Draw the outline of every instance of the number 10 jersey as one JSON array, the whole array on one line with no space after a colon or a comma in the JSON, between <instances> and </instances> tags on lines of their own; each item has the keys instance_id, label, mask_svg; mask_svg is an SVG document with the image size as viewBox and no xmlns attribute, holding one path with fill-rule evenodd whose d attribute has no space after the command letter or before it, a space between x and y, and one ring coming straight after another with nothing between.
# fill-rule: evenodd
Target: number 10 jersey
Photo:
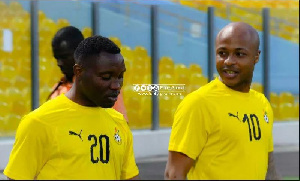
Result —
<instances>
[{"instance_id":1,"label":"number 10 jersey","mask_svg":"<svg viewBox=\"0 0 300 181\"><path fill-rule=\"evenodd\" d=\"M181 102L176 111L169 144L169 150L183 153L189 157L195 160L195 164L188 173L188 179L220 180L229 179L229 180L236 179L242 180L247 179L252 179L256 180L265 179L268 165L268 153L273 151L272 124L273 126L273 113L270 105L264 95L253 90L248 93L244 93L232 90L217 78L196 91L190 94Z\"/></svg>"}]
</instances>

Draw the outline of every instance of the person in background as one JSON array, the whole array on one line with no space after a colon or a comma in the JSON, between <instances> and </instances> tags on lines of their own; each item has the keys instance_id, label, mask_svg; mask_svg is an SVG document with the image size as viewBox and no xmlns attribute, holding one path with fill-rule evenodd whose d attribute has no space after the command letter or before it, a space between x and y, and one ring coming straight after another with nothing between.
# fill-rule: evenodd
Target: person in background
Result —
<instances>
[{"instance_id":1,"label":"person in background","mask_svg":"<svg viewBox=\"0 0 300 181\"><path fill-rule=\"evenodd\" d=\"M57 64L61 70L64 75L59 82L54 85L52 91L48 97L48 100L54 98L63 93L69 91L73 84L74 80L74 76L73 67L75 63L74 56L74 52L80 42L84 40L84 37L81 31L77 28L73 26L69 26L62 28L57 32L52 40L52 46L53 54L56 60L57 60ZM125 119L126 119L128 123L128 119L127 114L123 99L123 91L121 91L117 101L113 107L115 109L124 115Z\"/></svg>"}]
</instances>

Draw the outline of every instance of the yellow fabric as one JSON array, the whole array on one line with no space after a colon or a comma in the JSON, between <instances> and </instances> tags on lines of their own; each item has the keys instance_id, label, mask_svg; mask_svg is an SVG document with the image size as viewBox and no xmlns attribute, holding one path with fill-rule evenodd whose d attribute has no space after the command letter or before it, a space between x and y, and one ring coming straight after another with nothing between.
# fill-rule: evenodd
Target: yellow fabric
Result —
<instances>
[{"instance_id":1,"label":"yellow fabric","mask_svg":"<svg viewBox=\"0 0 300 181\"><path fill-rule=\"evenodd\" d=\"M40 179L59 180L70 179L68 180L86 179L90 180L97 179L128 179L138 175L139 171L136 165L133 150L133 141L132 134L123 116L113 109L84 107L71 101L63 93L56 98L47 102L40 107L23 118L18 128L16 135L16 140L11 153L8 164L4 172L5 175L13 179Z\"/></svg>"},{"instance_id":2,"label":"yellow fabric","mask_svg":"<svg viewBox=\"0 0 300 181\"><path fill-rule=\"evenodd\" d=\"M248 93L243 93L230 89L217 78L215 80L186 96L177 109L175 115L170 138L169 151L174 151L183 153L195 160L195 164L188 173L188 179L203 179L224 180L239 179L237 180L251 179L255 180L260 179L265 179L268 163L268 153L273 151L273 139L272 135L273 119L273 113L270 105L264 95L253 90ZM255 118L257 116L261 135L259 134L258 125ZM253 128L252 119L255 129ZM249 130L248 122L251 129Z\"/></svg>"}]
</instances>

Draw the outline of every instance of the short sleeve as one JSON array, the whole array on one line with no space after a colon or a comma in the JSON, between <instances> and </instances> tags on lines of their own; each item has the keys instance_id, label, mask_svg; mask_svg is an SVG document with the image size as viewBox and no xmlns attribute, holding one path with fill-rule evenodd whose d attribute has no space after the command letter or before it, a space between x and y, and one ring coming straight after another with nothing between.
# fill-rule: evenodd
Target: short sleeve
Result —
<instances>
[{"instance_id":1,"label":"short sleeve","mask_svg":"<svg viewBox=\"0 0 300 181\"><path fill-rule=\"evenodd\" d=\"M129 179L134 177L138 175L139 173L139 171L135 161L135 158L133 148L133 137L131 131L130 131L128 126L127 125L128 131L128 138L124 160L121 176L121 179Z\"/></svg>"},{"instance_id":2,"label":"short sleeve","mask_svg":"<svg viewBox=\"0 0 300 181\"><path fill-rule=\"evenodd\" d=\"M206 143L208 137L207 124L204 122L207 121L203 118L206 116L202 113L206 112L202 109L204 102L200 101L199 98L195 98L195 95L191 94L184 98L184 99L179 105L175 113L170 138L168 150L182 153L195 160L200 154L203 148ZM206 119L210 119L207 116Z\"/></svg>"},{"instance_id":3,"label":"short sleeve","mask_svg":"<svg viewBox=\"0 0 300 181\"><path fill-rule=\"evenodd\" d=\"M21 121L16 133L15 144L14 142L13 148L10 155L8 164L3 173L8 177L12 179L19 180L19 179L26 180L30 179L31 180L36 178L44 164L45 164L49 155L48 151L49 139L48 135L49 131L45 128L45 125L38 121L26 115Z\"/></svg>"},{"instance_id":4,"label":"short sleeve","mask_svg":"<svg viewBox=\"0 0 300 181\"><path fill-rule=\"evenodd\" d=\"M268 150L269 152L273 152L274 148L273 139L273 130L274 116L272 108L269 102L268 103L268 111L270 115L269 118L269 122L271 125L271 135L269 139L269 145Z\"/></svg>"}]
</instances>

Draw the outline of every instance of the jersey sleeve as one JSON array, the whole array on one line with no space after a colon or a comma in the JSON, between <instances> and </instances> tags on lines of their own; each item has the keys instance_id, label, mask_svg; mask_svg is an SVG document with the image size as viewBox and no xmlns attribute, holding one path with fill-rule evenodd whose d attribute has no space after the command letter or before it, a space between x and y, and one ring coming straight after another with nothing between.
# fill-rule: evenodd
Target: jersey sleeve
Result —
<instances>
[{"instance_id":1,"label":"jersey sleeve","mask_svg":"<svg viewBox=\"0 0 300 181\"><path fill-rule=\"evenodd\" d=\"M208 136L208 132L207 125L205 122L209 118L204 115L203 107L204 102L199 102L199 100L193 96L188 95L179 105L175 113L170 137L168 150L182 153L195 160L201 152L207 140Z\"/></svg>"},{"instance_id":2,"label":"jersey sleeve","mask_svg":"<svg viewBox=\"0 0 300 181\"><path fill-rule=\"evenodd\" d=\"M272 108L269 102L268 103L268 111L270 114L269 119L270 119L269 121L271 125L271 135L269 141L269 145L268 150L269 152L273 152L274 148L273 137L273 130L274 116Z\"/></svg>"},{"instance_id":3,"label":"jersey sleeve","mask_svg":"<svg viewBox=\"0 0 300 181\"><path fill-rule=\"evenodd\" d=\"M46 162L49 156L48 151L48 145L50 145L47 133L48 132L45 127L42 123L26 115L21 121L17 130L16 135L15 142L12 150L10 155L8 164L3 173L8 177L12 179L19 180L19 179L24 180L30 180L35 179L41 169Z\"/></svg>"},{"instance_id":4,"label":"jersey sleeve","mask_svg":"<svg viewBox=\"0 0 300 181\"><path fill-rule=\"evenodd\" d=\"M126 147L126 151L125 153L123 166L121 174L121 179L129 179L134 177L138 175L139 173L139 171L135 161L135 158L133 148L133 137L131 132L129 128L126 123L126 125L128 130L127 134L128 138L128 139Z\"/></svg>"}]
</instances>

